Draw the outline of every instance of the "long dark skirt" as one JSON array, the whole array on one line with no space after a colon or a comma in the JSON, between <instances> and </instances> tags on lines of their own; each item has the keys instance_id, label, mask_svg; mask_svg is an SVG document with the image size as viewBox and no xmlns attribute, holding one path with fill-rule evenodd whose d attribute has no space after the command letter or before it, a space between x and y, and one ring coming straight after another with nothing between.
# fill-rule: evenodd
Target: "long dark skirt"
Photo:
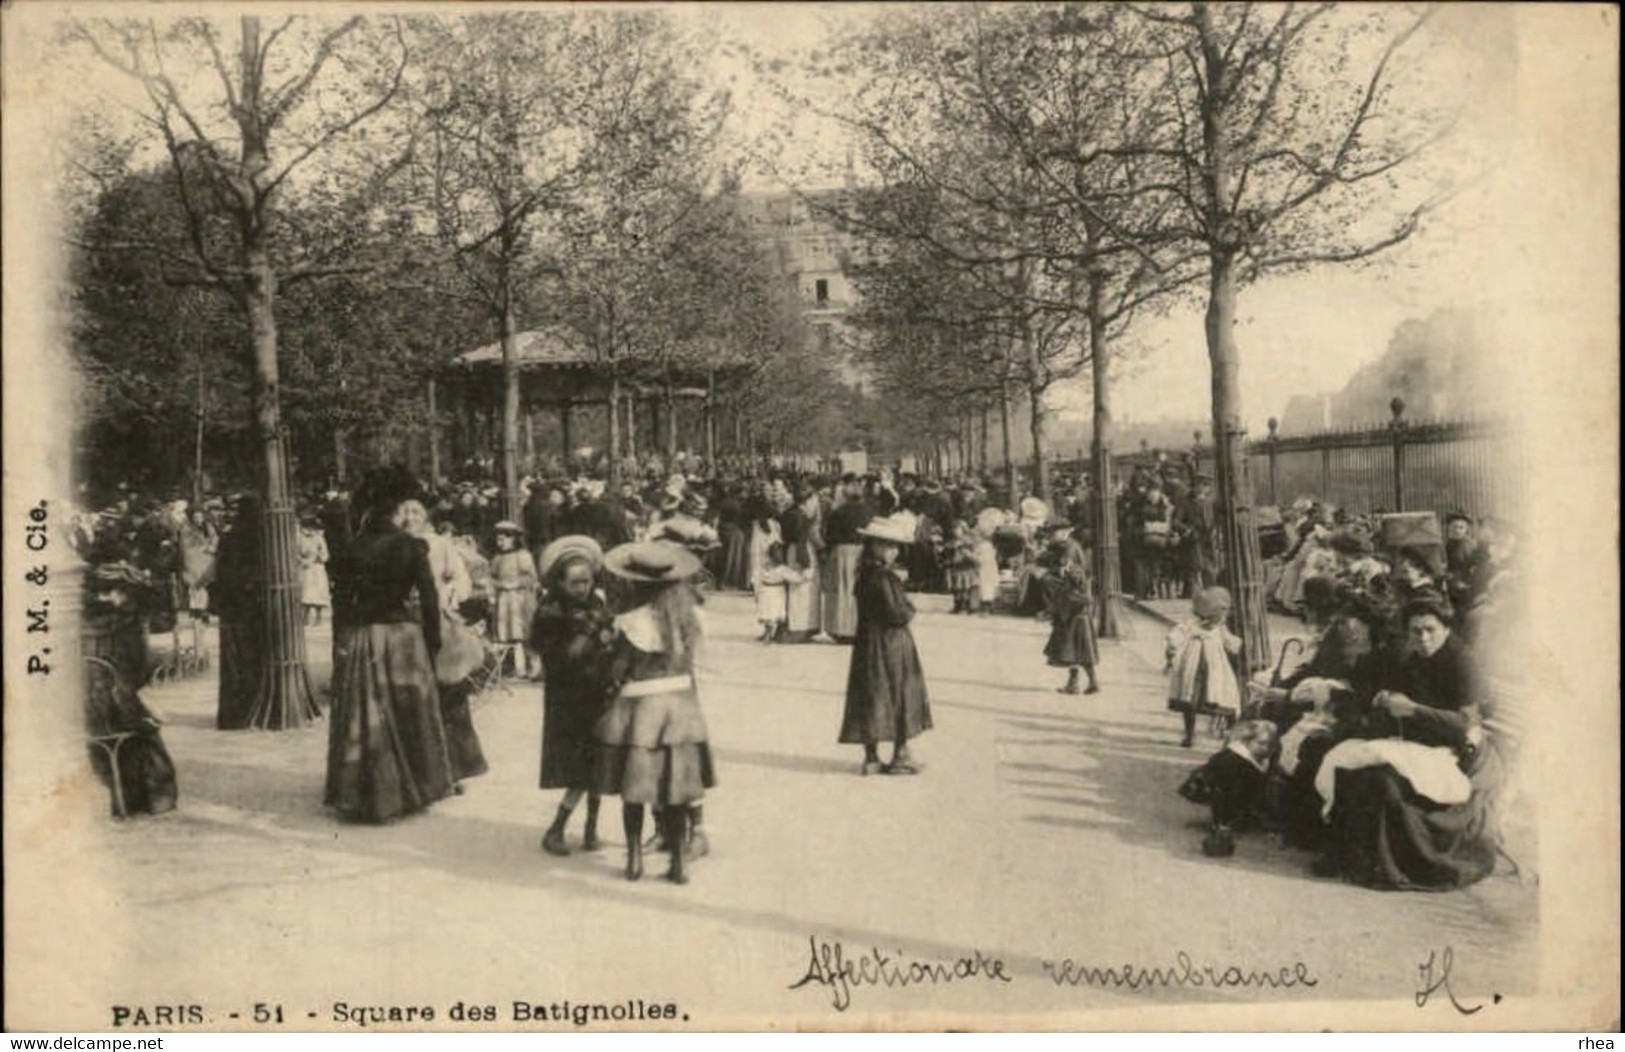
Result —
<instances>
[{"instance_id":1,"label":"long dark skirt","mask_svg":"<svg viewBox=\"0 0 1625 1052\"><path fill-rule=\"evenodd\" d=\"M474 689L468 679L461 683L450 687L442 685L438 687L440 706L453 775L456 781L484 774L489 768L472 720L469 702Z\"/></svg>"},{"instance_id":2,"label":"long dark skirt","mask_svg":"<svg viewBox=\"0 0 1625 1052\"><path fill-rule=\"evenodd\" d=\"M435 678L420 626L409 622L360 625L352 630L343 666L335 671L325 801L342 816L356 821L383 822L424 808L450 794L454 781Z\"/></svg>"},{"instance_id":3,"label":"long dark skirt","mask_svg":"<svg viewBox=\"0 0 1625 1052\"><path fill-rule=\"evenodd\" d=\"M1093 622L1092 603L1071 604L1057 611L1044 652L1049 665L1057 667L1077 667L1094 668L1098 662L1098 648Z\"/></svg>"},{"instance_id":4,"label":"long dark skirt","mask_svg":"<svg viewBox=\"0 0 1625 1052\"><path fill-rule=\"evenodd\" d=\"M602 708L590 691L574 687L563 676L549 678L545 688L540 783L542 789L592 789L595 757L594 728Z\"/></svg>"},{"instance_id":5,"label":"long dark skirt","mask_svg":"<svg viewBox=\"0 0 1625 1052\"><path fill-rule=\"evenodd\" d=\"M723 544L722 568L719 581L721 589L733 591L748 591L750 587L749 549L750 541L749 532L736 526L725 526L720 530Z\"/></svg>"},{"instance_id":6,"label":"long dark skirt","mask_svg":"<svg viewBox=\"0 0 1625 1052\"><path fill-rule=\"evenodd\" d=\"M1328 837L1346 879L1373 888L1389 890L1449 890L1467 886L1491 874L1495 864L1494 846L1486 835L1492 785L1500 779L1498 757L1487 757L1493 769L1474 772L1472 797L1464 804L1448 806L1435 804L1416 795L1391 766L1337 771L1336 800Z\"/></svg>"},{"instance_id":7,"label":"long dark skirt","mask_svg":"<svg viewBox=\"0 0 1625 1052\"><path fill-rule=\"evenodd\" d=\"M933 726L926 683L912 635L906 627L865 627L854 642L839 743L872 745L881 742L902 742L915 738Z\"/></svg>"},{"instance_id":8,"label":"long dark skirt","mask_svg":"<svg viewBox=\"0 0 1625 1052\"><path fill-rule=\"evenodd\" d=\"M262 665L261 644L259 626L254 622L229 621L222 618L219 627L220 650L217 728L221 730L247 729L259 686Z\"/></svg>"}]
</instances>

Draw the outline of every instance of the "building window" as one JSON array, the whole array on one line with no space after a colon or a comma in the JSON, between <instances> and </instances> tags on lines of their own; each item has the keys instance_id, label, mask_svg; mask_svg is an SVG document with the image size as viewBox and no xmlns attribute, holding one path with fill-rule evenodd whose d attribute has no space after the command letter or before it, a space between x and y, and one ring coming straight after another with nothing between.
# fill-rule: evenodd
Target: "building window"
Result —
<instances>
[{"instance_id":1,"label":"building window","mask_svg":"<svg viewBox=\"0 0 1625 1052\"><path fill-rule=\"evenodd\" d=\"M829 283L827 279L817 279L815 283L815 300L817 305L821 307L829 305Z\"/></svg>"}]
</instances>

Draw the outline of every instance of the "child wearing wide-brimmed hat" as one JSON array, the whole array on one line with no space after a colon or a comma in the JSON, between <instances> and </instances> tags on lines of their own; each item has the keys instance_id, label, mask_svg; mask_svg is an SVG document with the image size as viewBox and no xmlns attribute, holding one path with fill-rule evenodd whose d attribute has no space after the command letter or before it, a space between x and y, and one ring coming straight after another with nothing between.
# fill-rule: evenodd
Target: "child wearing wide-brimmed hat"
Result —
<instances>
[{"instance_id":1,"label":"child wearing wide-brimmed hat","mask_svg":"<svg viewBox=\"0 0 1625 1052\"><path fill-rule=\"evenodd\" d=\"M560 857L571 853L564 836L571 814L585 795L588 803L582 849L590 852L600 848L597 830L600 797L594 788L595 724L603 709L609 646L615 637L607 602L597 587L604 554L595 540L585 535L567 535L553 540L541 552L540 572L547 591L532 623L531 644L543 662L545 681L540 788L564 788L565 794L542 842L543 850Z\"/></svg>"},{"instance_id":2,"label":"child wearing wide-brimmed hat","mask_svg":"<svg viewBox=\"0 0 1625 1052\"><path fill-rule=\"evenodd\" d=\"M1181 745L1188 748L1192 745L1196 720L1199 715L1219 716L1232 721L1238 713L1240 705L1240 686L1230 657L1240 651L1240 640L1225 627L1232 605L1230 593L1222 587L1210 587L1197 593L1193 600L1193 616L1174 626L1167 635L1166 667L1169 678L1169 709L1183 715L1184 733Z\"/></svg>"},{"instance_id":3,"label":"child wearing wide-brimmed hat","mask_svg":"<svg viewBox=\"0 0 1625 1052\"><path fill-rule=\"evenodd\" d=\"M685 585L701 569L698 558L681 546L658 542L638 542L614 547L604 558L604 568L623 582L625 598L614 622L616 632L608 663L613 698L595 726L594 787L599 793L621 795L627 846L626 879L637 880L642 876L642 832L645 807L655 807L671 859L667 877L675 883L687 883L686 857L702 854L702 838L690 834L691 823L697 824L699 801L716 780L693 671L704 628L693 590Z\"/></svg>"},{"instance_id":4,"label":"child wearing wide-brimmed hat","mask_svg":"<svg viewBox=\"0 0 1625 1052\"><path fill-rule=\"evenodd\" d=\"M863 745L862 774L914 775L921 769L908 750L908 742L933 726L922 665L909 626L915 611L894 565L903 547L913 542L917 535L915 517L905 512L873 520L858 533L867 543L856 586L858 616L839 742ZM881 741L893 742L892 760L882 768L877 750Z\"/></svg>"}]
</instances>

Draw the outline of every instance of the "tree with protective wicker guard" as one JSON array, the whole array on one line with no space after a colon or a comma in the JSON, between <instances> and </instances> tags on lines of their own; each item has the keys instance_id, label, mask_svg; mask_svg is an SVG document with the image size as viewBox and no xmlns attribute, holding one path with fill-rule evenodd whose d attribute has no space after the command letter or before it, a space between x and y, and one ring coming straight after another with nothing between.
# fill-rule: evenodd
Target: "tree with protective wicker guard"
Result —
<instances>
[{"instance_id":1,"label":"tree with protective wicker guard","mask_svg":"<svg viewBox=\"0 0 1625 1052\"><path fill-rule=\"evenodd\" d=\"M343 184L361 184L387 176L388 168L346 154L395 100L406 71L408 50L400 24L353 17L342 21L289 16L265 31L258 16L238 18L234 41L223 24L204 18L75 22L67 32L68 42L86 48L137 86L139 99L133 108L141 133L166 156L183 230L158 230L113 248L143 253L165 268L170 280L212 288L226 294L247 320L248 348L255 372L253 406L263 472L264 671L248 718L255 728L281 729L301 726L320 715L306 671L295 514L280 397L276 304L280 288L351 269L342 245L303 245L280 227L284 198L296 193L320 196Z\"/></svg>"},{"instance_id":2,"label":"tree with protective wicker guard","mask_svg":"<svg viewBox=\"0 0 1625 1052\"><path fill-rule=\"evenodd\" d=\"M1408 240L1462 186L1443 147L1455 126L1455 114L1436 84L1421 84L1422 66L1406 62L1429 45L1427 30L1435 9L1382 5L1191 4L1130 6L1149 31L1136 56L1164 68L1171 115L1159 143L1125 145L1122 152L1155 169L1155 180L1181 211L1183 234L1205 254L1207 284L1205 333L1212 375L1212 418L1227 577L1235 591L1244 667L1253 671L1267 663L1269 650L1260 554L1251 515L1240 394L1240 355L1235 333L1239 289L1259 276L1324 264L1348 264L1370 259Z\"/></svg>"}]
</instances>

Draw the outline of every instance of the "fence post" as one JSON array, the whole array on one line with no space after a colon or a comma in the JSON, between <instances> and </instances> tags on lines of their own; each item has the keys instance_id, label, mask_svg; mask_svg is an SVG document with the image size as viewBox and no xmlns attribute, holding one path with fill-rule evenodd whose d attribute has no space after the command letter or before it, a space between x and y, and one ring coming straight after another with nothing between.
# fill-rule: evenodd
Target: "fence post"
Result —
<instances>
[{"instance_id":1,"label":"fence post","mask_svg":"<svg viewBox=\"0 0 1625 1052\"><path fill-rule=\"evenodd\" d=\"M1330 500L1331 461L1332 448L1329 435L1322 435L1320 440L1324 443L1321 447L1322 461L1321 469L1322 481L1320 497L1322 504Z\"/></svg>"},{"instance_id":2,"label":"fence post","mask_svg":"<svg viewBox=\"0 0 1625 1052\"><path fill-rule=\"evenodd\" d=\"M1396 513L1405 511L1404 476L1404 439L1406 423L1403 418L1405 403L1402 397L1394 396L1389 406L1392 414L1391 429L1393 448L1393 493Z\"/></svg>"},{"instance_id":3,"label":"fence post","mask_svg":"<svg viewBox=\"0 0 1625 1052\"><path fill-rule=\"evenodd\" d=\"M1278 418L1272 417L1267 420L1268 433L1267 448L1268 464L1268 477L1270 504L1279 506L1277 454L1277 443L1279 423Z\"/></svg>"}]
</instances>

